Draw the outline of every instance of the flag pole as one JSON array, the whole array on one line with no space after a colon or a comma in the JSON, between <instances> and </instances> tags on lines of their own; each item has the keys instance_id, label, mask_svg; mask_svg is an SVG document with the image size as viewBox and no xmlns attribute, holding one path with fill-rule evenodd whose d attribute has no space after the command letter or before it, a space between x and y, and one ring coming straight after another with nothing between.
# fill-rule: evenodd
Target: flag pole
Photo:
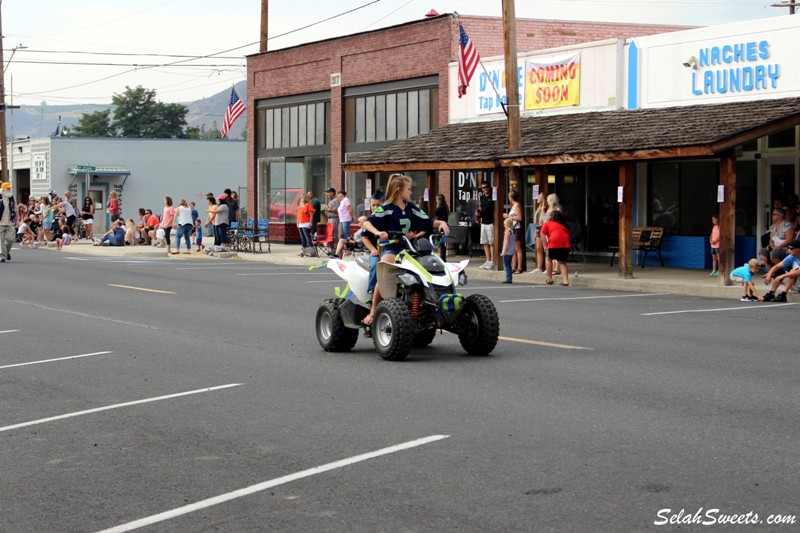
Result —
<instances>
[{"instance_id":1,"label":"flag pole","mask_svg":"<svg viewBox=\"0 0 800 533\"><path fill-rule=\"evenodd\" d=\"M495 94L497 99L500 103L502 107L504 113L508 118L508 113L506 105L499 93L499 92L487 70L482 60L483 59L479 59L479 63L487 78ZM457 23L460 23L460 16L455 10L453 13L456 19Z\"/></svg>"}]
</instances>

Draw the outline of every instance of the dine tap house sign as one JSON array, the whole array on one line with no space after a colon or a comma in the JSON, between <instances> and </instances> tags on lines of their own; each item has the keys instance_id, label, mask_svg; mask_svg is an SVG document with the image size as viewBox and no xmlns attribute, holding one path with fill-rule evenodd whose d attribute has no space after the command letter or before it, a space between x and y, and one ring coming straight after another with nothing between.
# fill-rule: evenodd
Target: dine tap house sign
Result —
<instances>
[{"instance_id":1,"label":"dine tap house sign","mask_svg":"<svg viewBox=\"0 0 800 533\"><path fill-rule=\"evenodd\" d=\"M580 105L580 53L544 59L533 59L525 62L525 87L524 110L531 110Z\"/></svg>"}]
</instances>

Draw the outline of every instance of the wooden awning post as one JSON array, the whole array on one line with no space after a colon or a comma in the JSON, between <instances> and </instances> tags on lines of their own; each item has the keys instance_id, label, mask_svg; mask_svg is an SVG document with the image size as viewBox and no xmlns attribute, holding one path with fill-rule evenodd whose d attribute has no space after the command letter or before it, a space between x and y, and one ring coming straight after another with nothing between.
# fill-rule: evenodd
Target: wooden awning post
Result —
<instances>
[{"instance_id":1,"label":"wooden awning post","mask_svg":"<svg viewBox=\"0 0 800 533\"><path fill-rule=\"evenodd\" d=\"M437 171L433 170L428 170L426 176L426 187L428 190L429 198L428 205L423 207L427 212L429 216L433 219L436 205L436 196L438 193L438 186Z\"/></svg>"},{"instance_id":2,"label":"wooden awning post","mask_svg":"<svg viewBox=\"0 0 800 533\"><path fill-rule=\"evenodd\" d=\"M623 188L623 197L621 202L619 202L619 233L618 237L619 251L619 276L626 279L633 279L633 271L632 262L633 256L632 241L634 191L634 162L619 162L619 186Z\"/></svg>"},{"instance_id":3,"label":"wooden awning post","mask_svg":"<svg viewBox=\"0 0 800 533\"><path fill-rule=\"evenodd\" d=\"M719 203L720 210L719 214L720 232L719 274L718 279L719 285L731 285L732 282L729 277L730 272L735 268L735 230L736 224L735 220L736 200L736 156L734 152L728 152L721 157L720 166L720 184L723 188L724 196L723 202Z\"/></svg>"},{"instance_id":4,"label":"wooden awning post","mask_svg":"<svg viewBox=\"0 0 800 533\"><path fill-rule=\"evenodd\" d=\"M504 232L503 223L503 216L505 205L507 201L507 196L506 192L507 186L506 170L498 166L495 169L495 179L493 184L496 188L497 194L497 198L495 202L494 227L493 270L498 271L503 270L502 260L500 254L502 251ZM509 172L513 170L518 171L517 167L508 167Z\"/></svg>"}]
</instances>

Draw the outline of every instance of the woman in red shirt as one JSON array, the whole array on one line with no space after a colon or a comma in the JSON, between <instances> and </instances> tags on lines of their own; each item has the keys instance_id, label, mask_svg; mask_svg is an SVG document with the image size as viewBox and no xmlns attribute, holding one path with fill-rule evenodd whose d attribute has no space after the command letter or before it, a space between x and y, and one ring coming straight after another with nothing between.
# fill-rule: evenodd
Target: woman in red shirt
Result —
<instances>
[{"instance_id":1,"label":"woman in red shirt","mask_svg":"<svg viewBox=\"0 0 800 533\"><path fill-rule=\"evenodd\" d=\"M570 234L570 229L562 212L557 210L553 210L548 221L544 223L541 229L541 234L545 239L545 244L547 249L546 272L547 279L546 283L550 285L554 284L553 275L553 261L557 261L562 278L562 286L569 286L567 259L571 249Z\"/></svg>"},{"instance_id":2,"label":"woman in red shirt","mask_svg":"<svg viewBox=\"0 0 800 533\"><path fill-rule=\"evenodd\" d=\"M304 256L307 248L312 248L311 229L311 221L315 210L312 203L309 200L307 194L302 194L301 196L300 203L297 209L297 223L301 239L301 249L300 256Z\"/></svg>"}]
</instances>

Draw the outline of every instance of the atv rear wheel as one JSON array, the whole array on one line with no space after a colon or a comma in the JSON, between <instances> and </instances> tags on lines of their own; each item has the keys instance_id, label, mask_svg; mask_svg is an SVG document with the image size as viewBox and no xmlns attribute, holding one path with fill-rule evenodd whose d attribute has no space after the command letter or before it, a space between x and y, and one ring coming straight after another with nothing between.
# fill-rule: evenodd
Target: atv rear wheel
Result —
<instances>
[{"instance_id":1,"label":"atv rear wheel","mask_svg":"<svg viewBox=\"0 0 800 533\"><path fill-rule=\"evenodd\" d=\"M410 311L403 301L395 298L390 298L380 302L375 311L371 331L375 348L383 359L393 361L399 361L406 358L411 349L414 338L413 333L413 325Z\"/></svg>"},{"instance_id":2,"label":"atv rear wheel","mask_svg":"<svg viewBox=\"0 0 800 533\"><path fill-rule=\"evenodd\" d=\"M460 317L462 333L459 334L459 339L462 346L470 355L487 355L491 353L497 344L499 333L499 319L495 306L489 298L483 295L470 295L465 301L463 310Z\"/></svg>"},{"instance_id":3,"label":"atv rear wheel","mask_svg":"<svg viewBox=\"0 0 800 533\"><path fill-rule=\"evenodd\" d=\"M322 348L328 352L346 352L351 350L355 345L358 339L359 330L349 328L344 325L339 309L339 305L345 300L337 299L326 299L320 305L317 312L315 324L318 340Z\"/></svg>"}]
</instances>

